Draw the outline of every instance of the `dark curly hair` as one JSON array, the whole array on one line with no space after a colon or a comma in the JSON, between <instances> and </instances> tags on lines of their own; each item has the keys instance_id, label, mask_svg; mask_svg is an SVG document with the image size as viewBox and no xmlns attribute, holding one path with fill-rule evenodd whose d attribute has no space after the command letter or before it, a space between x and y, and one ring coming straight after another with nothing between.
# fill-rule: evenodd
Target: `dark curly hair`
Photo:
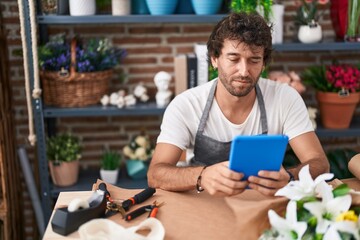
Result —
<instances>
[{"instance_id":1,"label":"dark curly hair","mask_svg":"<svg viewBox=\"0 0 360 240\"><path fill-rule=\"evenodd\" d=\"M212 56L217 58L220 56L223 45L225 39L234 40L238 40L250 46L255 46L264 47L264 63L266 67L271 60L272 48L272 38L271 34L272 30L272 25L269 25L261 16L256 13L252 13L248 14L244 12L238 13L232 13L228 16L222 19L214 28L211 34L207 43L208 55L209 64Z\"/></svg>"}]
</instances>

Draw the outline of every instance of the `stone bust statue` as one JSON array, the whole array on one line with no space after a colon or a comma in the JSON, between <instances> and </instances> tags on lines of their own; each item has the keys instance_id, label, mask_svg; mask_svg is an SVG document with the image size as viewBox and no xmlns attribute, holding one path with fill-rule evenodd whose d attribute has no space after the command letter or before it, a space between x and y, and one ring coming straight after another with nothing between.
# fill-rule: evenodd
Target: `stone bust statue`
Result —
<instances>
[{"instance_id":1,"label":"stone bust statue","mask_svg":"<svg viewBox=\"0 0 360 240\"><path fill-rule=\"evenodd\" d=\"M171 79L171 75L169 73L162 71L160 71L155 75L154 80L156 86L158 90L156 94L156 102L158 106L163 107L167 105L170 101L171 99L172 93L169 89L168 90Z\"/></svg>"}]
</instances>

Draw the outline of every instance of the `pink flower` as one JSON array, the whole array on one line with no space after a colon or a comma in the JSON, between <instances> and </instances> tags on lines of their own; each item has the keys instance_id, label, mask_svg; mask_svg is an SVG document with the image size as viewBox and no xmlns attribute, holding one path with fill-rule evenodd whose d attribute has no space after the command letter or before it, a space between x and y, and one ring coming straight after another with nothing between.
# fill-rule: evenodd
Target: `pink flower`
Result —
<instances>
[{"instance_id":1,"label":"pink flower","mask_svg":"<svg viewBox=\"0 0 360 240\"><path fill-rule=\"evenodd\" d=\"M360 70L353 66L346 64L337 64L329 66L326 69L326 77L327 81L335 87L341 89L347 89L351 92L356 92L360 87Z\"/></svg>"}]
</instances>

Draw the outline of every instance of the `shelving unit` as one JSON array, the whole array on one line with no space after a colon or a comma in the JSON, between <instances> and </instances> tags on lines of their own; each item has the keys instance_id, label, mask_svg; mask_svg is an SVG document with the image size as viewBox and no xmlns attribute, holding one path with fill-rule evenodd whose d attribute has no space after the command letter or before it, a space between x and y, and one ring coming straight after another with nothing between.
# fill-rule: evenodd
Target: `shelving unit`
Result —
<instances>
[{"instance_id":1,"label":"shelving unit","mask_svg":"<svg viewBox=\"0 0 360 240\"><path fill-rule=\"evenodd\" d=\"M162 115L165 109L157 107L155 103L143 104L139 104L133 107L119 109L115 107L109 107L95 106L83 108L57 108L44 106L41 99L33 100L33 108L37 139L37 155L39 163L39 169L41 185L40 189L45 221L49 220L52 210L52 199L58 195L60 191L65 191L88 190L89 182L94 182L98 177L98 173L92 170L88 170L80 173L79 182L74 186L67 188L61 188L53 186L49 182L49 177L46 153L44 120L65 117L118 116L160 115ZM121 16L103 15L74 17L70 16L40 15L37 18L37 22L40 26L41 32L45 29L46 25L75 24L85 25L86 24L110 24L133 23L151 24L152 23L187 23L191 24L196 23L216 23L226 15L168 15L162 16L140 15ZM287 52L292 51L345 51L360 50L360 43L326 42L314 44L288 43L274 45L275 51ZM353 122L350 129L344 130L330 130L319 127L316 132L321 137L339 137L360 136L360 119ZM126 179L119 179L118 185L124 187L133 187L146 185L146 181L137 181ZM27 22L25 29L28 49L31 49L30 30L30 26ZM25 19L29 19L29 12L28 7L25 7ZM32 53L28 53L29 66L32 66ZM32 69L30 69L31 81L31 86L33 86ZM25 6L28 6L27 0L22 0ZM37 0L39 7L41 1Z\"/></svg>"}]
</instances>

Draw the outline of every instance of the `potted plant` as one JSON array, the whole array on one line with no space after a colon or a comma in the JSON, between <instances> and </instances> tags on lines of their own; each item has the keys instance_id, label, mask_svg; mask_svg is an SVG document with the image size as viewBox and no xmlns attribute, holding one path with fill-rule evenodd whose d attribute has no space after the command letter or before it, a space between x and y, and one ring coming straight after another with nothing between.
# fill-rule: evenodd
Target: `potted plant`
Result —
<instances>
[{"instance_id":1,"label":"potted plant","mask_svg":"<svg viewBox=\"0 0 360 240\"><path fill-rule=\"evenodd\" d=\"M327 4L330 0L303 0L294 2L299 6L296 12L295 21L296 25L299 26L298 35L298 39L303 43L314 43L319 42L322 38L322 30L321 26L318 22L320 17L323 13L318 11L318 6Z\"/></svg>"},{"instance_id":2,"label":"potted plant","mask_svg":"<svg viewBox=\"0 0 360 240\"><path fill-rule=\"evenodd\" d=\"M98 103L103 95L107 94L109 82L113 74L113 68L126 56L126 51L122 49L112 46L110 42L107 38L91 38L85 41L79 38L72 38L70 44L63 33L51 37L50 41L39 47L39 54L40 76L44 92L44 101L46 105L52 105L60 107L82 107Z\"/></svg>"},{"instance_id":3,"label":"potted plant","mask_svg":"<svg viewBox=\"0 0 360 240\"><path fill-rule=\"evenodd\" d=\"M121 158L122 159L120 154L114 151L108 150L106 150L103 154L102 156L101 163L100 175L102 180L106 182L111 184L115 184L117 181L119 170L119 166L121 162Z\"/></svg>"},{"instance_id":4,"label":"potted plant","mask_svg":"<svg viewBox=\"0 0 360 240\"><path fill-rule=\"evenodd\" d=\"M350 124L355 109L360 99L359 89L360 91L360 71L355 65L345 64L338 64L337 63L327 66L323 65L317 66L312 66L306 69L302 74L302 79L306 85L312 86L316 91L316 98L318 102L321 119L323 126L327 128L340 129L348 128Z\"/></svg>"},{"instance_id":5,"label":"potted plant","mask_svg":"<svg viewBox=\"0 0 360 240\"><path fill-rule=\"evenodd\" d=\"M74 184L77 182L79 169L79 160L81 157L81 149L80 142L79 138L70 134L59 134L61 135L54 136L47 139L47 146L46 151L49 162L49 168L53 183L58 186L69 186Z\"/></svg>"},{"instance_id":6,"label":"potted plant","mask_svg":"<svg viewBox=\"0 0 360 240\"><path fill-rule=\"evenodd\" d=\"M240 0L231 0L230 3L230 10L234 12L239 12L243 11L249 13L260 12L264 17L269 22L272 11L273 0L260 0L262 1L256 0L246 0L248 1Z\"/></svg>"},{"instance_id":7,"label":"potted plant","mask_svg":"<svg viewBox=\"0 0 360 240\"><path fill-rule=\"evenodd\" d=\"M139 135L134 137L123 149L123 154L128 158L126 162L126 166L128 174L131 178L137 179L146 177L148 168L148 164L152 156L154 149L151 144L148 136L144 134Z\"/></svg>"}]
</instances>

